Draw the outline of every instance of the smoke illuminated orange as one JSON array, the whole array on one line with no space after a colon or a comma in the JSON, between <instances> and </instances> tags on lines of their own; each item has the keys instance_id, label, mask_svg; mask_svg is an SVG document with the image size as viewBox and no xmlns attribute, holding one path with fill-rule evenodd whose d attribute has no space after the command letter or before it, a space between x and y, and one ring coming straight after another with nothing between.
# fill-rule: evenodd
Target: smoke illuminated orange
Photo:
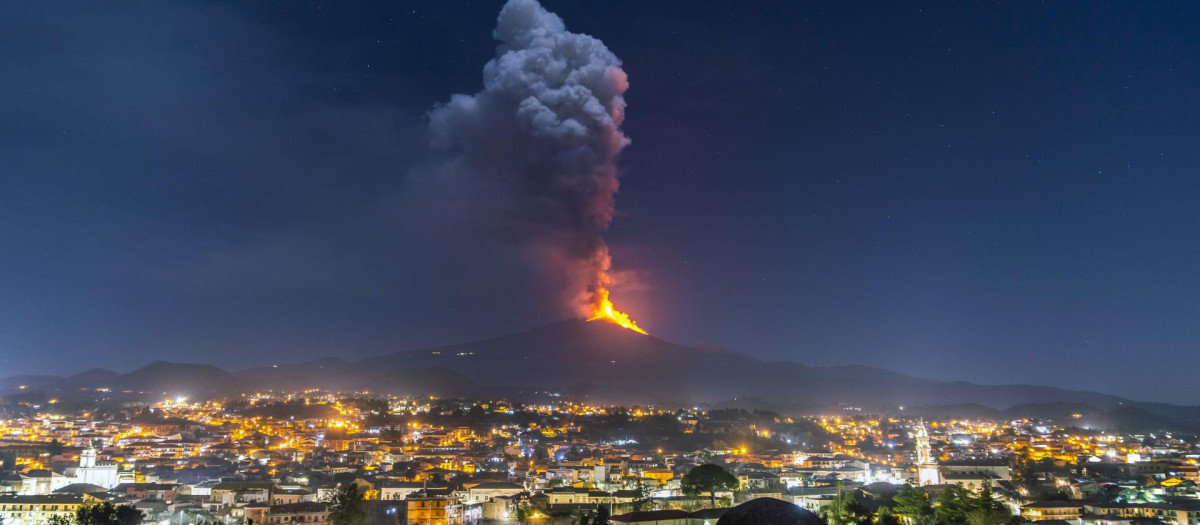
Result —
<instances>
[{"instance_id":1,"label":"smoke illuminated orange","mask_svg":"<svg viewBox=\"0 0 1200 525\"><path fill-rule=\"evenodd\" d=\"M589 321L603 320L643 334L648 335L646 331L641 328L626 314L615 309L613 304L609 298L609 291L605 288L601 288L594 294L597 300L593 306L592 316Z\"/></svg>"}]
</instances>

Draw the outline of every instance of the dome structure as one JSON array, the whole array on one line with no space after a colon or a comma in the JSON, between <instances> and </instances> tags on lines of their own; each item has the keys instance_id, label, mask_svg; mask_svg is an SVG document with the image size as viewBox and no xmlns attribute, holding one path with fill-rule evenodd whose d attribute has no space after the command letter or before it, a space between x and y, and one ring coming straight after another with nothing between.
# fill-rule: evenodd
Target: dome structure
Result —
<instances>
[{"instance_id":1,"label":"dome structure","mask_svg":"<svg viewBox=\"0 0 1200 525\"><path fill-rule=\"evenodd\" d=\"M736 506L724 513L716 525L826 525L826 521L815 514L796 505L782 500L764 497L755 499Z\"/></svg>"}]
</instances>

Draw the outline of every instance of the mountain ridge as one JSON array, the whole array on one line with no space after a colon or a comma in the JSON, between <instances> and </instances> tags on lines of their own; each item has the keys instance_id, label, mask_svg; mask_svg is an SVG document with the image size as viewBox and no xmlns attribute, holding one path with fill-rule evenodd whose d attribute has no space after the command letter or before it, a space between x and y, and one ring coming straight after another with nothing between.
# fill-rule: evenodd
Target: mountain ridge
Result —
<instances>
[{"instance_id":1,"label":"mountain ridge","mask_svg":"<svg viewBox=\"0 0 1200 525\"><path fill-rule=\"evenodd\" d=\"M568 319L507 335L442 346L400 351L354 361L329 357L298 363L249 368L232 373L211 365L156 361L123 375L99 368L71 376L15 376L0 380L0 387L14 388L17 380L33 388L67 391L100 388L151 395L198 396L272 389L297 390L311 388L461 397L499 395L521 397L550 391L600 402L696 404L748 397L769 400L785 405L861 407L874 410L910 406L978 406L1003 411L1015 406L1084 405L1101 412L1136 406L1151 413L1200 420L1200 407L1140 402L1104 393L1025 384L991 385L926 379L867 365L810 366L790 361L768 361L729 349L680 345L607 323Z\"/></svg>"}]
</instances>

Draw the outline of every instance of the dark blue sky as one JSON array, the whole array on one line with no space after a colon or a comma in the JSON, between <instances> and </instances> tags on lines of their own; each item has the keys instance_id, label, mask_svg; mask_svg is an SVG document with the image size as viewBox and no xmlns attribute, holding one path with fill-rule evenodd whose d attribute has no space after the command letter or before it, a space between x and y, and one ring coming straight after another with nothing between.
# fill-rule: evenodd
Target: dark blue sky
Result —
<instances>
[{"instance_id":1,"label":"dark blue sky","mask_svg":"<svg viewBox=\"0 0 1200 525\"><path fill-rule=\"evenodd\" d=\"M617 291L616 302L655 335L678 342L723 345L766 358L816 364L867 363L927 377L994 383L1022 381L1099 390L1145 399L1200 403L1192 385L1200 362L1200 96L1200 7L1190 3L926 3L548 2L573 31L596 35L622 60L630 81L618 216L607 236L618 270L638 272L645 287ZM405 179L426 154L426 112L452 94L478 92L482 66L495 52L491 33L501 1L362 3L5 3L0 15L0 372L76 372L99 365L124 371L156 359L206 361L231 368L332 355L355 357L507 333L556 319L562 312L539 299L537 275L516 260L464 257L454 238L432 243L420 220L396 209L416 198Z\"/></svg>"}]
</instances>

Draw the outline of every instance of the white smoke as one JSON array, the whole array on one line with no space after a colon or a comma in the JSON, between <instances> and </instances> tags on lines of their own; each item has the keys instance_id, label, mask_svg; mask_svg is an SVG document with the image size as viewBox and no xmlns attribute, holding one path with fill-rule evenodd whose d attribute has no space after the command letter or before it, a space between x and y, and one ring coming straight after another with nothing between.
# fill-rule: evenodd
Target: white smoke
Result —
<instances>
[{"instance_id":1,"label":"white smoke","mask_svg":"<svg viewBox=\"0 0 1200 525\"><path fill-rule=\"evenodd\" d=\"M596 288L608 285L609 255L603 236L612 219L618 180L615 157L630 141L620 130L626 106L622 95L629 85L619 59L597 38L567 31L562 19L544 9L536 0L511 0L502 8L493 35L499 42L496 56L483 67L483 90L473 95L457 94L429 114L434 145L443 153L431 174L469 203L459 210L471 218L465 221L489 237L547 258L566 289L562 299L580 313L588 312Z\"/></svg>"}]
</instances>

